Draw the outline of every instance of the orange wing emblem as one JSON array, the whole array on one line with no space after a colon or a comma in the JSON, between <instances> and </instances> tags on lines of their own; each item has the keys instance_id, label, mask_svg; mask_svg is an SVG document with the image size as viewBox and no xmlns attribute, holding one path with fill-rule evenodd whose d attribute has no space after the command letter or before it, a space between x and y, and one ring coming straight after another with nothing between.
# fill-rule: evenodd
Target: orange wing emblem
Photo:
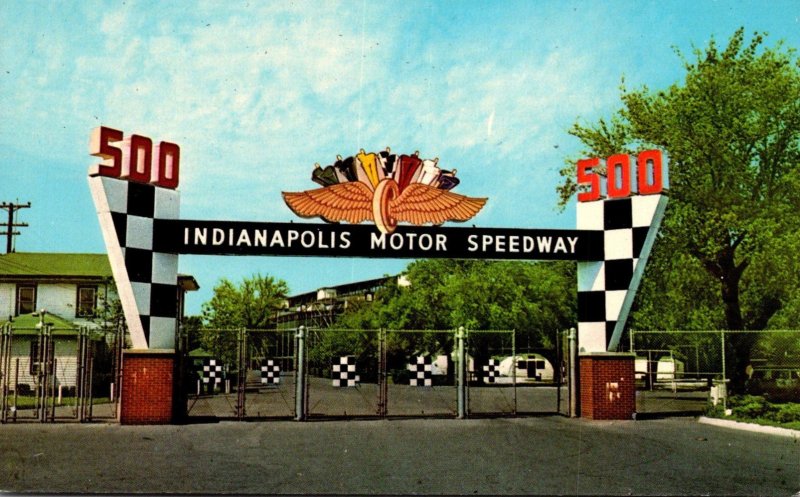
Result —
<instances>
[{"instance_id":1,"label":"orange wing emblem","mask_svg":"<svg viewBox=\"0 0 800 497\"><path fill-rule=\"evenodd\" d=\"M379 158L380 178L376 186L360 180L357 168L362 166L357 159L339 160L336 164L323 169L317 166L312 176L313 180L323 185L322 188L300 192L282 192L284 200L294 213L301 217L320 217L329 222L340 222L359 223L363 221L373 220L380 231L388 234L393 233L399 222L407 222L417 226L429 223L437 225L449 221L467 221L476 215L486 203L487 198L475 198L453 193L449 190L458 184L454 171L443 171L437 167L438 160L432 161L413 160L417 157L402 155L400 161L393 160L388 151L373 155ZM402 190L396 178L408 185Z\"/></svg>"},{"instance_id":2,"label":"orange wing emblem","mask_svg":"<svg viewBox=\"0 0 800 497\"><path fill-rule=\"evenodd\" d=\"M360 182L349 182L297 193L283 192L282 195L286 203L294 213L301 217L309 218L318 216L329 222L346 221L350 223L359 223L372 218L372 201L373 193L367 186Z\"/></svg>"}]
</instances>

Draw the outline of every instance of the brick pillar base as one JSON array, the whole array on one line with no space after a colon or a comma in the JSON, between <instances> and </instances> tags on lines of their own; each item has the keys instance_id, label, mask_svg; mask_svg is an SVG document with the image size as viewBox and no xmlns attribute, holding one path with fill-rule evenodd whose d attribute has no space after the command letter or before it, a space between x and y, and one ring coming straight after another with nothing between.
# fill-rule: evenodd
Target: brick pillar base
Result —
<instances>
[{"instance_id":1,"label":"brick pillar base","mask_svg":"<svg viewBox=\"0 0 800 497\"><path fill-rule=\"evenodd\" d=\"M636 408L635 391L635 358L634 354L614 353L594 353L580 355L580 387L581 417L597 420L632 420Z\"/></svg>"},{"instance_id":2,"label":"brick pillar base","mask_svg":"<svg viewBox=\"0 0 800 497\"><path fill-rule=\"evenodd\" d=\"M143 349L145 350L124 350L123 357L122 387L121 391L119 423L127 425L134 424L170 424L173 419L173 383L174 361L175 354L173 350Z\"/></svg>"}]
</instances>

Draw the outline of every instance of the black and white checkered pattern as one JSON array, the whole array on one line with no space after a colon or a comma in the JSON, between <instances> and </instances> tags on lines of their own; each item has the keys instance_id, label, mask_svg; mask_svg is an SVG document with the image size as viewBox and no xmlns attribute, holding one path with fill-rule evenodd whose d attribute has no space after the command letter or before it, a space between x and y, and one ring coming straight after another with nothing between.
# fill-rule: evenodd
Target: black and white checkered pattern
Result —
<instances>
[{"instance_id":1,"label":"black and white checkered pattern","mask_svg":"<svg viewBox=\"0 0 800 497\"><path fill-rule=\"evenodd\" d=\"M356 360L355 356L344 356L339 358L339 362L333 364L332 371L332 385L335 387L350 387L357 386L360 380L360 376L356 372Z\"/></svg>"},{"instance_id":2,"label":"black and white checkered pattern","mask_svg":"<svg viewBox=\"0 0 800 497\"><path fill-rule=\"evenodd\" d=\"M415 364L409 364L409 370L412 372L409 381L410 386L423 386L428 387L432 386L432 360L430 356L417 356Z\"/></svg>"},{"instance_id":3,"label":"black and white checkered pattern","mask_svg":"<svg viewBox=\"0 0 800 497\"><path fill-rule=\"evenodd\" d=\"M223 376L223 365L222 361L215 359L203 359L202 372L202 382L205 384L212 383L215 385L219 384L222 380Z\"/></svg>"},{"instance_id":4,"label":"black and white checkered pattern","mask_svg":"<svg viewBox=\"0 0 800 497\"><path fill-rule=\"evenodd\" d=\"M604 260L578 263L578 339L581 350L587 352L606 351L609 341L616 330L624 326L632 300L635 295L643 267L637 270L640 260L649 256L642 251L646 245L651 245L656 234L658 222L654 223L658 212L662 214L667 198L663 195L646 195L620 199L579 202L577 208L577 226L579 230L602 230L604 234Z\"/></svg>"},{"instance_id":5,"label":"black and white checkered pattern","mask_svg":"<svg viewBox=\"0 0 800 497\"><path fill-rule=\"evenodd\" d=\"M499 364L493 359L489 359L489 363L487 365L483 365L482 369L483 373L483 376L488 383L495 383L495 378L499 376Z\"/></svg>"},{"instance_id":6,"label":"black and white checkered pattern","mask_svg":"<svg viewBox=\"0 0 800 497\"><path fill-rule=\"evenodd\" d=\"M272 384L280 384L280 377L281 369L279 365L275 363L274 359L267 359L262 363L261 370L261 383L269 385Z\"/></svg>"},{"instance_id":7,"label":"black and white checkered pattern","mask_svg":"<svg viewBox=\"0 0 800 497\"><path fill-rule=\"evenodd\" d=\"M97 176L88 178L95 203L119 295L133 343L135 348L173 349L177 312L177 281L178 255L153 251L153 231L154 219L179 219L179 193L174 190L112 178Z\"/></svg>"}]
</instances>

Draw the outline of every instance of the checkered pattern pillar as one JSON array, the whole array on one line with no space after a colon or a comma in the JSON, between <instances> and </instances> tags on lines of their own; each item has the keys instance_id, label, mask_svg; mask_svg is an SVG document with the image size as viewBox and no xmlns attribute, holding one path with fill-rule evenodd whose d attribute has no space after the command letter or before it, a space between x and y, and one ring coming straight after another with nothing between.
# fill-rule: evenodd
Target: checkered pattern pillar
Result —
<instances>
[{"instance_id":1,"label":"checkered pattern pillar","mask_svg":"<svg viewBox=\"0 0 800 497\"><path fill-rule=\"evenodd\" d=\"M604 233L604 260L578 263L578 345L581 352L602 352L615 349L623 330L667 203L667 197L663 195L647 195L611 200L602 200L591 202L579 202L577 206L577 228L581 230L598 230Z\"/></svg>"},{"instance_id":2,"label":"checkered pattern pillar","mask_svg":"<svg viewBox=\"0 0 800 497\"><path fill-rule=\"evenodd\" d=\"M179 193L174 190L123 180L99 176L89 177L90 187L98 215L112 270L134 348L173 349L177 315L177 283L178 255L153 251L153 231L154 219L179 219Z\"/></svg>"}]
</instances>

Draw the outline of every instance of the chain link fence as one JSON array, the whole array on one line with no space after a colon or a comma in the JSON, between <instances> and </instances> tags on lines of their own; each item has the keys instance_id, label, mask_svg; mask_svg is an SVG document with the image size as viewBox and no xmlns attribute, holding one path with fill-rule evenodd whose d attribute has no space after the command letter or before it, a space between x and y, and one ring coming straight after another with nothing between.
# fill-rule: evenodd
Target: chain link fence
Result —
<instances>
[{"instance_id":1,"label":"chain link fence","mask_svg":"<svg viewBox=\"0 0 800 497\"><path fill-rule=\"evenodd\" d=\"M202 330L205 334L217 337L217 350L209 351L202 348L188 349L188 335L181 330L179 337L179 390L186 405L186 414L191 418L243 419L248 418L292 418L295 413L295 397L296 343L295 330L224 328Z\"/></svg>"},{"instance_id":2,"label":"chain link fence","mask_svg":"<svg viewBox=\"0 0 800 497\"><path fill-rule=\"evenodd\" d=\"M368 416L376 416L380 414L380 384L382 380L380 365L380 349L381 330L350 330L326 328L308 330L307 345L307 371L306 406L305 411L309 417Z\"/></svg>"},{"instance_id":3,"label":"chain link fence","mask_svg":"<svg viewBox=\"0 0 800 497\"><path fill-rule=\"evenodd\" d=\"M518 413L560 413L560 395L566 384L562 373L560 352L555 350L519 353L516 349L514 330L410 330L301 328L288 330L206 329L203 334L221 338L218 342L228 344L212 353L202 349L187 350L187 335L181 335L179 367L188 416L195 418L273 418L400 417L415 416L438 417L463 417L469 415L512 415ZM518 385L524 385L524 393L518 396ZM460 352L465 366L461 371Z\"/></svg>"},{"instance_id":4,"label":"chain link fence","mask_svg":"<svg viewBox=\"0 0 800 497\"><path fill-rule=\"evenodd\" d=\"M457 357L455 353L456 343L455 332L451 330L391 330L385 332L383 344L384 356L383 363L388 374L386 385L386 413L398 416L412 416L416 415L454 417L458 415L457 396L457 378L456 369Z\"/></svg>"},{"instance_id":5,"label":"chain link fence","mask_svg":"<svg viewBox=\"0 0 800 497\"><path fill-rule=\"evenodd\" d=\"M7 322L0 329L0 423L34 421L41 422L111 420L116 419L118 394L121 372L121 352L124 345L124 329L91 329L87 327L57 327L47 323L37 327L17 327Z\"/></svg>"},{"instance_id":6,"label":"chain link fence","mask_svg":"<svg viewBox=\"0 0 800 497\"><path fill-rule=\"evenodd\" d=\"M518 347L515 330L469 330L467 339L468 403L470 415L502 415L556 413L566 414L568 409L568 399L566 342L564 333L555 333L555 347L543 348Z\"/></svg>"},{"instance_id":7,"label":"chain link fence","mask_svg":"<svg viewBox=\"0 0 800 497\"><path fill-rule=\"evenodd\" d=\"M757 331L630 331L629 351L636 354L635 365L637 388L637 412L700 412L709 404L725 403L728 394L742 394L761 395L776 402L800 402L800 330L761 330Z\"/></svg>"}]
</instances>

